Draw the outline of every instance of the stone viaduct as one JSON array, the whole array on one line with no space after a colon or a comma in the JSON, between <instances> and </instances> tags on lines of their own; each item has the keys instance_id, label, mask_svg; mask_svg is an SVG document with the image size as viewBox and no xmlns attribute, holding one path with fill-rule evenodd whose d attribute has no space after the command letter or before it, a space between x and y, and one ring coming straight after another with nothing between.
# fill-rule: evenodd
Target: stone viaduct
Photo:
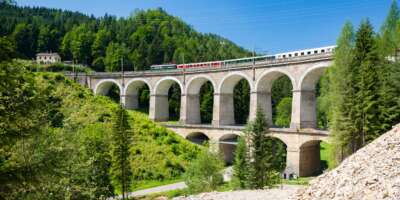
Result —
<instances>
[{"instance_id":1,"label":"stone viaduct","mask_svg":"<svg viewBox=\"0 0 400 200\"><path fill-rule=\"evenodd\" d=\"M271 87L274 80L282 76L287 76L291 81L293 88L292 109L290 129L271 128L271 136L278 138L287 145L287 166L286 173L301 176L310 176L320 168L319 143L328 139L328 132L316 130L316 99L315 88L318 81L326 68L332 64L332 52L325 53L271 60L261 62L238 64L234 66L227 66L220 68L194 68L185 70L151 71L116 73L96 73L88 75L80 74L73 76L82 84L92 89L95 94L106 95L113 84L117 85L120 91L120 101L129 109L138 109L138 89L146 84L150 90L150 100L149 117L156 122L167 121L169 117L168 102L168 91L172 84L176 83L180 86L181 94L180 125L167 125L167 127L184 137L193 141L200 140L208 140L219 145L219 150L224 152L226 161L231 161L235 142L243 127L235 126L234 113L233 92L236 84L243 79L248 82L251 90L250 99L250 119L254 118L257 106L263 110L269 123L272 123ZM213 117L211 125L202 125L200 121L200 107L199 94L201 86L207 81L211 82L214 90Z\"/></svg>"}]
</instances>

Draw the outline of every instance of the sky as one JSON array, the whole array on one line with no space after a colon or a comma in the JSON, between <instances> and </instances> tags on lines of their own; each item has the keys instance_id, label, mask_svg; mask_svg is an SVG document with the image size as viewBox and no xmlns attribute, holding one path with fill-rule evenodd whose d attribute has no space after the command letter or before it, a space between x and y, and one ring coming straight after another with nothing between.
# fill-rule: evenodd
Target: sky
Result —
<instances>
[{"instance_id":1,"label":"sky","mask_svg":"<svg viewBox=\"0 0 400 200\"><path fill-rule=\"evenodd\" d=\"M23 6L41 6L82 12L89 15L102 16L106 13L120 17L128 17L137 9L162 8L172 15L179 17L198 31L205 33L212 33L220 35L249 50L254 50L260 53L268 54L331 45L335 44L344 23L349 20L357 28L361 20L368 18L374 26L376 31L378 31L388 12L392 0L199 0L195 1L191 0L16 0L17 4Z\"/></svg>"}]
</instances>

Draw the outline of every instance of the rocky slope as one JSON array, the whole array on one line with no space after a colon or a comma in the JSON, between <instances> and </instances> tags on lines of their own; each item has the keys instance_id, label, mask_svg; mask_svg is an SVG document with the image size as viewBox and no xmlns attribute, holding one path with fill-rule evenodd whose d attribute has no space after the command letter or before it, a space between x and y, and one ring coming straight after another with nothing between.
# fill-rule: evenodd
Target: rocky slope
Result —
<instances>
[{"instance_id":1,"label":"rocky slope","mask_svg":"<svg viewBox=\"0 0 400 200\"><path fill-rule=\"evenodd\" d=\"M281 200L288 199L290 195L293 195L298 189L303 186L287 185L283 185L283 186L271 189L261 190L244 190L240 191L222 192L216 192L204 193L196 195L185 197L177 197L172 200Z\"/></svg>"},{"instance_id":2,"label":"rocky slope","mask_svg":"<svg viewBox=\"0 0 400 200\"><path fill-rule=\"evenodd\" d=\"M339 166L335 169L314 179L309 187L304 189L299 190L293 199L304 200L340 200L349 199L376 200L380 199L395 200L400 200L400 123L397 126L357 152L348 158Z\"/></svg>"}]
</instances>

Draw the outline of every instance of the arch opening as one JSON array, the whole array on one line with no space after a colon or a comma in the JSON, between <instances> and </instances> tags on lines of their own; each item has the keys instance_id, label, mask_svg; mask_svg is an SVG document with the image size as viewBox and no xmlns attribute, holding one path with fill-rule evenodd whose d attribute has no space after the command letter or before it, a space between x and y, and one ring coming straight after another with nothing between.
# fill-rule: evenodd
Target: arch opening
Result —
<instances>
[{"instance_id":1,"label":"arch opening","mask_svg":"<svg viewBox=\"0 0 400 200\"><path fill-rule=\"evenodd\" d=\"M171 77L167 77L160 80L156 85L152 91L151 98L150 118L156 121L172 121L179 120L180 116L181 99L181 95L182 87L178 79Z\"/></svg>"},{"instance_id":2,"label":"arch opening","mask_svg":"<svg viewBox=\"0 0 400 200\"><path fill-rule=\"evenodd\" d=\"M214 95L214 85L210 78L206 76L198 76L189 81L186 92L186 111L185 115L186 117L185 122L188 124L211 124L213 115Z\"/></svg>"},{"instance_id":3,"label":"arch opening","mask_svg":"<svg viewBox=\"0 0 400 200\"><path fill-rule=\"evenodd\" d=\"M199 132L193 132L195 133L190 133L190 134L186 136L186 139L192 142L193 143L201 145L207 145L207 144L209 141L210 140L208 136L203 133Z\"/></svg>"},{"instance_id":4,"label":"arch opening","mask_svg":"<svg viewBox=\"0 0 400 200\"><path fill-rule=\"evenodd\" d=\"M241 125L246 124L249 116L250 108L250 88L249 84L246 79L242 79L235 85L233 93L234 103L234 116L235 124L239 124Z\"/></svg>"},{"instance_id":5,"label":"arch opening","mask_svg":"<svg viewBox=\"0 0 400 200\"><path fill-rule=\"evenodd\" d=\"M326 170L334 165L331 159L331 144L318 140L312 140L304 143L300 147L300 157L299 172L300 176L314 176L322 174L324 170Z\"/></svg>"},{"instance_id":6,"label":"arch opening","mask_svg":"<svg viewBox=\"0 0 400 200\"><path fill-rule=\"evenodd\" d=\"M269 160L267 161L272 164L272 168L277 172L281 173L282 177L285 178L290 178L290 174L286 174L287 164L287 146L285 142L284 143L281 139L268 135L270 136L267 136L264 142L264 148L270 150L269 154L273 156L268 156L265 158Z\"/></svg>"},{"instance_id":7,"label":"arch opening","mask_svg":"<svg viewBox=\"0 0 400 200\"><path fill-rule=\"evenodd\" d=\"M292 98L293 93L294 83L293 79L287 74L283 72L279 71L269 71L264 74L259 80L256 85L257 93L257 104L264 112L268 122L271 126L276 127L289 127L291 122Z\"/></svg>"},{"instance_id":8,"label":"arch opening","mask_svg":"<svg viewBox=\"0 0 400 200\"><path fill-rule=\"evenodd\" d=\"M125 105L127 109L134 109L141 112L148 113L149 108L150 94L150 89L147 83L142 80L135 80L128 84L125 94Z\"/></svg>"},{"instance_id":9,"label":"arch opening","mask_svg":"<svg viewBox=\"0 0 400 200\"><path fill-rule=\"evenodd\" d=\"M325 73L328 66L317 66L310 69L304 73L300 80L301 97L300 98L301 103L300 116L302 117L300 122L302 127L307 128L313 128L328 129L328 124L327 117L329 108L327 96L328 88L329 84L328 83L329 79L328 77L328 73Z\"/></svg>"},{"instance_id":10,"label":"arch opening","mask_svg":"<svg viewBox=\"0 0 400 200\"><path fill-rule=\"evenodd\" d=\"M213 115L213 111L214 93L214 89L212 83L209 81L207 81L201 86L200 91L200 118L201 124L211 124Z\"/></svg>"},{"instance_id":11,"label":"arch opening","mask_svg":"<svg viewBox=\"0 0 400 200\"><path fill-rule=\"evenodd\" d=\"M177 121L180 119L181 97L181 91L180 87L178 83L173 83L170 87L168 91L168 107L169 111L168 120L171 121Z\"/></svg>"},{"instance_id":12,"label":"arch opening","mask_svg":"<svg viewBox=\"0 0 400 200\"><path fill-rule=\"evenodd\" d=\"M288 76L284 75L282 75L274 81L273 80L271 91L271 98L272 114L272 118L273 126L278 127L286 127L284 128L290 127L291 120L292 106L292 96L293 86Z\"/></svg>"},{"instance_id":13,"label":"arch opening","mask_svg":"<svg viewBox=\"0 0 400 200\"><path fill-rule=\"evenodd\" d=\"M115 82L113 81L105 81L101 83L100 82L96 89L95 94L97 94L109 97L109 98L115 102L120 103L120 99L121 93L119 85Z\"/></svg>"},{"instance_id":14,"label":"arch opening","mask_svg":"<svg viewBox=\"0 0 400 200\"><path fill-rule=\"evenodd\" d=\"M234 73L225 77L222 81L220 86L218 90L219 92L219 110L217 122L220 125L238 125L246 123L249 115L250 109L250 92L252 89L250 82L246 75L239 73Z\"/></svg>"},{"instance_id":15,"label":"arch opening","mask_svg":"<svg viewBox=\"0 0 400 200\"><path fill-rule=\"evenodd\" d=\"M232 165L234 160L236 147L239 137L238 135L234 134L229 134L222 136L219 140L219 151L222 155L224 160L227 165Z\"/></svg>"}]
</instances>

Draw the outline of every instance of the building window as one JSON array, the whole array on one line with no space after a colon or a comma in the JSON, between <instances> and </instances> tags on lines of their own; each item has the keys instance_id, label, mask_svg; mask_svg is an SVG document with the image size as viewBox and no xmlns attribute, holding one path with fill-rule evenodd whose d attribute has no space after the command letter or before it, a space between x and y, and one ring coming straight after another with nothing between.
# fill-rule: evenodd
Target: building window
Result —
<instances>
[{"instance_id":1,"label":"building window","mask_svg":"<svg viewBox=\"0 0 400 200\"><path fill-rule=\"evenodd\" d=\"M311 53L311 51L308 51L307 54L310 55Z\"/></svg>"},{"instance_id":2,"label":"building window","mask_svg":"<svg viewBox=\"0 0 400 200\"><path fill-rule=\"evenodd\" d=\"M304 52L301 52L301 56L305 55L304 54Z\"/></svg>"},{"instance_id":3,"label":"building window","mask_svg":"<svg viewBox=\"0 0 400 200\"><path fill-rule=\"evenodd\" d=\"M324 53L326 51L323 49L322 48L321 53Z\"/></svg>"},{"instance_id":4,"label":"building window","mask_svg":"<svg viewBox=\"0 0 400 200\"><path fill-rule=\"evenodd\" d=\"M314 54L317 54L318 52L318 50L316 50L315 49Z\"/></svg>"}]
</instances>

